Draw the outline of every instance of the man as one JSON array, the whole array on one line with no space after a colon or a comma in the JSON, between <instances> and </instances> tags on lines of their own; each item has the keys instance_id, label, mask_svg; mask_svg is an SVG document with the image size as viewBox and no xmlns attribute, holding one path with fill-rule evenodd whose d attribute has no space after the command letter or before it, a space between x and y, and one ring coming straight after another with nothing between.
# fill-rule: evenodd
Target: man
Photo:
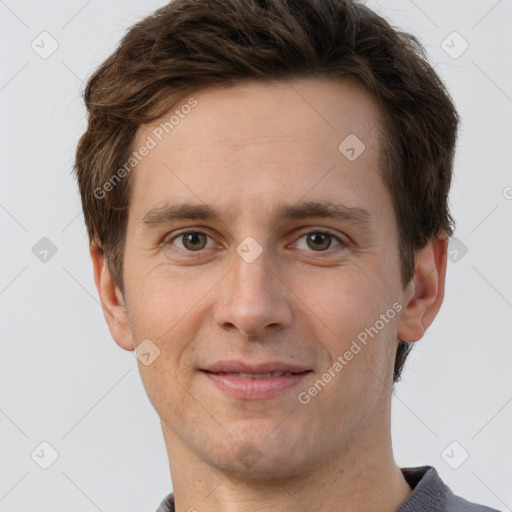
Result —
<instances>
[{"instance_id":1,"label":"man","mask_svg":"<svg viewBox=\"0 0 512 512\"><path fill-rule=\"evenodd\" d=\"M162 503L158 511L424 511L492 510L455 497L431 467L398 468L393 458L390 429L391 393L412 343L420 339L437 314L443 301L447 243L454 227L447 206L458 120L454 104L413 36L399 32L362 4L347 0L176 0L130 29L117 50L92 76L84 93L90 121L77 149L76 168L90 241L95 280L112 337L121 348L136 351L144 387L161 420L174 490Z\"/></svg>"}]
</instances>

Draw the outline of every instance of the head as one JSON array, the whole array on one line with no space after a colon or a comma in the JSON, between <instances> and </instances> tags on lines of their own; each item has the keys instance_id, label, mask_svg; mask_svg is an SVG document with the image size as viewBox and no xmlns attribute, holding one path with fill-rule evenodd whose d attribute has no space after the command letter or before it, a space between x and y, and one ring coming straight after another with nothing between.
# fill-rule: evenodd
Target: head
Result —
<instances>
[{"instance_id":1,"label":"head","mask_svg":"<svg viewBox=\"0 0 512 512\"><path fill-rule=\"evenodd\" d=\"M317 378L330 370L333 384L295 414L297 432L311 431L310 442L321 427L316 418L325 410L334 410L328 421L339 426L338 410L356 408L358 392L367 398L343 436L355 431L377 410L380 400L399 377L411 343L421 337L441 306L447 240L453 229L448 202L458 119L453 103L414 36L398 31L361 3L344 0L192 0L176 0L131 28L115 51L90 78L85 93L89 124L77 148L76 169L100 294L112 334L120 346L130 350L149 338L161 354L150 367L141 366L144 384L163 422L183 441L188 428L175 419L181 414L189 423L190 443L200 454L205 434L190 427L204 413L192 403L194 392L212 400L212 414L234 440L252 439L257 447L265 429L277 428L267 442L290 448L300 438L282 434L274 423L283 405L278 399L245 403L221 399L197 369L214 362L211 354L250 359L275 356L306 365ZM185 242L200 248L200 256L186 257L176 230L189 226L196 233ZM304 256L314 243L344 248L322 260ZM248 236L256 242L248 250L261 252L250 264L235 251ZM338 374L333 367L337 354L358 353ZM349 207L337 220L327 215L318 205ZM305 218L311 226L322 227L312 239L298 229ZM355 144L356 159L347 158L345 140ZM179 387L189 390L188 417L179 410L188 400ZM336 403L336 394L346 390L347 397ZM203 206L192 211L183 204Z\"/></svg>"}]
</instances>

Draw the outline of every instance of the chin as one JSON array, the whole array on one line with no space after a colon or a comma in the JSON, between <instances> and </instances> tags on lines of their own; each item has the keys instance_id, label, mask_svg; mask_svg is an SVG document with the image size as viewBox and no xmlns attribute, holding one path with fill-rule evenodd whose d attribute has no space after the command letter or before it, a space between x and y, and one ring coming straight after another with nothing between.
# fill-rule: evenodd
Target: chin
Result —
<instances>
[{"instance_id":1,"label":"chin","mask_svg":"<svg viewBox=\"0 0 512 512\"><path fill-rule=\"evenodd\" d=\"M280 422L271 422L267 420L260 423L251 421L251 425L240 426L234 434L232 427L225 429L231 432L217 446L215 453L211 453L211 444L206 448L203 458L208 464L223 472L239 478L265 480L294 477L304 472L304 467L308 467L313 461L308 460L308 454L316 451L307 449L305 439L297 431L294 436L290 428L277 434Z\"/></svg>"},{"instance_id":2,"label":"chin","mask_svg":"<svg viewBox=\"0 0 512 512\"><path fill-rule=\"evenodd\" d=\"M246 443L235 453L234 457L224 457L211 462L219 470L234 477L250 480L271 481L271 480L292 478L304 472L304 462L296 460L293 453L274 453L262 452L256 447L250 443Z\"/></svg>"}]
</instances>

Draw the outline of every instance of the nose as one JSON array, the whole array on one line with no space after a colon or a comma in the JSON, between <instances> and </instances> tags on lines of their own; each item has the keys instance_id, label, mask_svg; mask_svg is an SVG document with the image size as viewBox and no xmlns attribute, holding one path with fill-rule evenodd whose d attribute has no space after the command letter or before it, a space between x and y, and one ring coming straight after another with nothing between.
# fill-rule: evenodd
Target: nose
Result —
<instances>
[{"instance_id":1,"label":"nose","mask_svg":"<svg viewBox=\"0 0 512 512\"><path fill-rule=\"evenodd\" d=\"M215 308L214 319L217 324L224 329L236 330L249 337L261 337L268 335L270 331L277 331L290 325L292 318L292 312L288 290L277 272L270 267L270 262L265 250L250 264L237 254L234 255L234 267L221 283L219 298Z\"/></svg>"}]
</instances>

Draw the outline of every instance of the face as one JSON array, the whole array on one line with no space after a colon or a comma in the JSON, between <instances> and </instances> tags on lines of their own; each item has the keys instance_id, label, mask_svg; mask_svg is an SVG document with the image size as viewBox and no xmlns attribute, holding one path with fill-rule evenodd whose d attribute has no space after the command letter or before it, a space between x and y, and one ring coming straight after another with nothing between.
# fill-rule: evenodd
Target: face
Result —
<instances>
[{"instance_id":1,"label":"face","mask_svg":"<svg viewBox=\"0 0 512 512\"><path fill-rule=\"evenodd\" d=\"M131 338L136 346L144 341L156 357L150 365L138 364L147 394L160 417L168 449L187 454L217 468L240 474L289 476L343 454L347 456L361 439L377 441L385 432L399 317L404 295L400 279L397 228L390 196L380 176L381 118L376 102L357 82L305 79L290 82L246 83L195 94L196 105L158 141L160 121L140 129L132 147L139 148L151 138L157 143L133 170L124 264L125 295Z\"/></svg>"}]
</instances>

